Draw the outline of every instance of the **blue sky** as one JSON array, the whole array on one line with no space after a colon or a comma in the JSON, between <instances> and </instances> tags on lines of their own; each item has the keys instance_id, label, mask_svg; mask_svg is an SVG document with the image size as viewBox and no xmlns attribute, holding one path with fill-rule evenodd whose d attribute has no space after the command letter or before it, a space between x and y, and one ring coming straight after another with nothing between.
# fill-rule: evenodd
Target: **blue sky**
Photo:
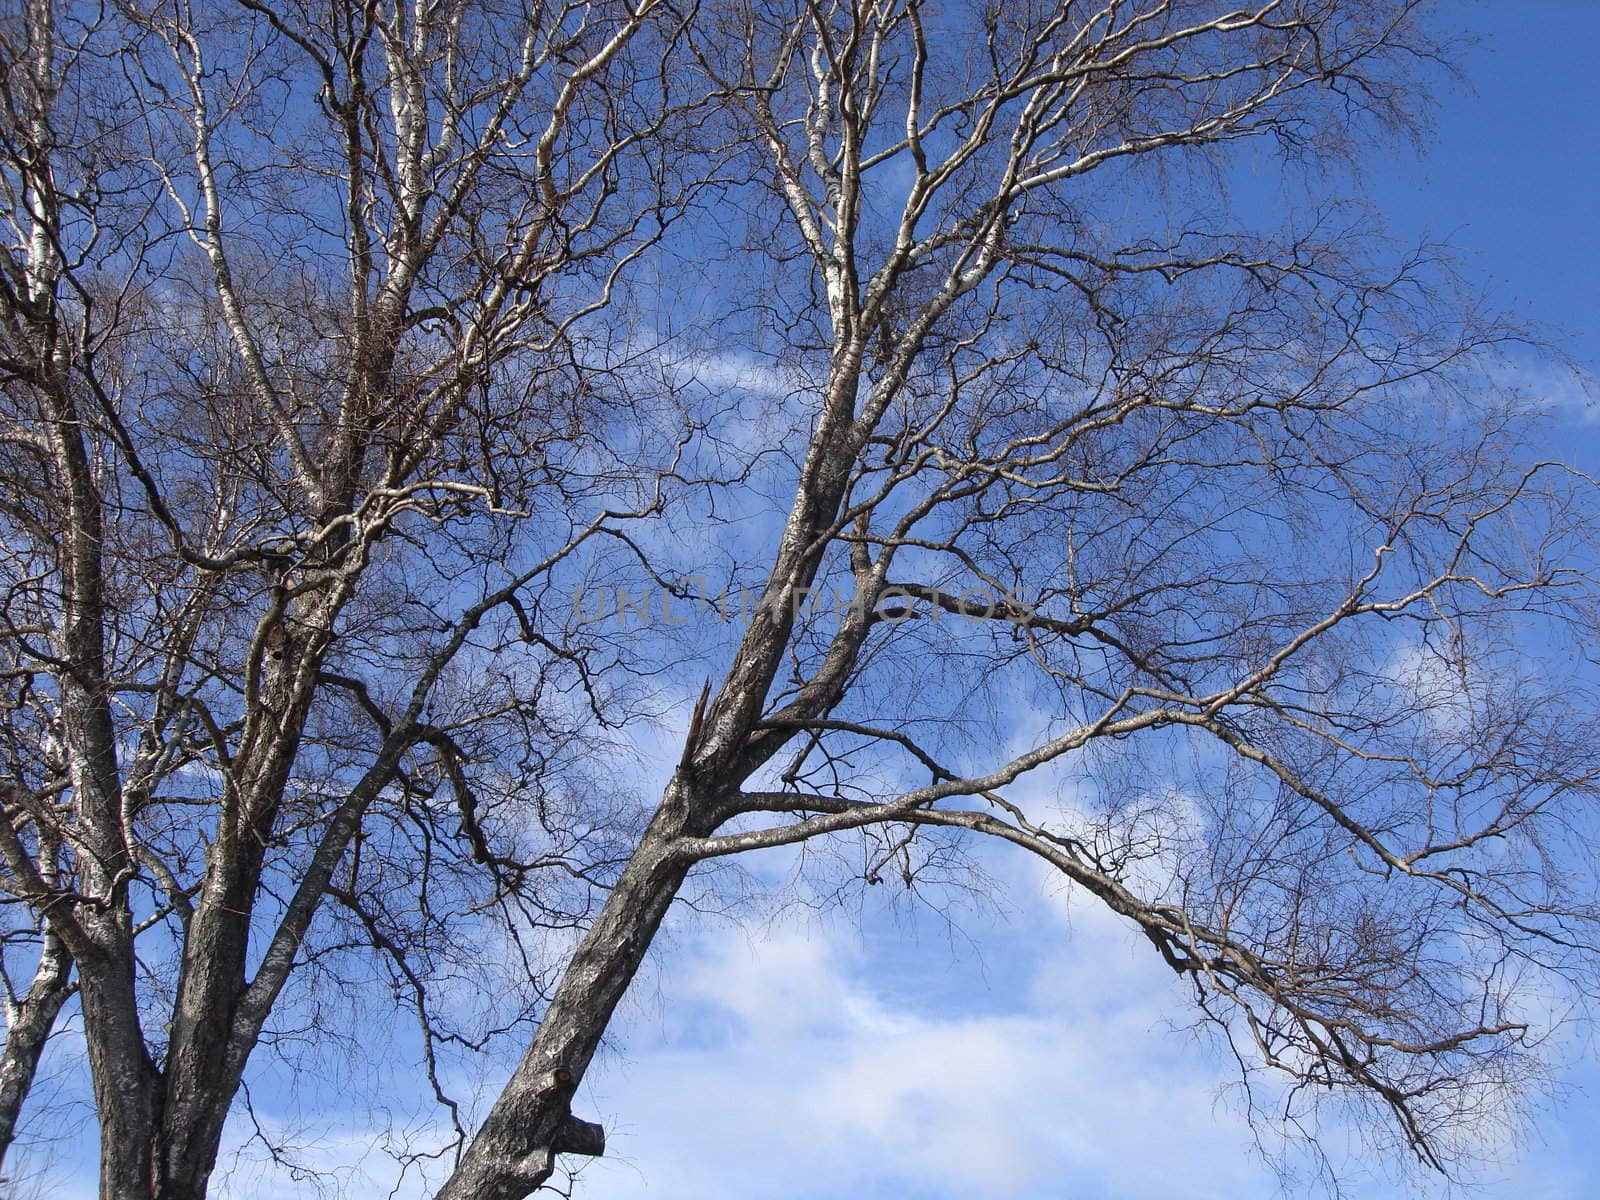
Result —
<instances>
[{"instance_id":1,"label":"blue sky","mask_svg":"<svg viewBox=\"0 0 1600 1200\"><path fill-rule=\"evenodd\" d=\"M1501 302L1564 335L1564 346L1591 370L1600 362L1600 272L1600 234L1595 193L1600 185L1600 73L1595 70L1595 47L1600 37L1600 6L1586 0L1458 0L1438 10L1475 43L1458 60L1471 85L1442 94L1436 133L1425 156L1374 164L1370 196L1398 235L1427 236L1450 243L1463 253L1474 276Z\"/></svg>"},{"instance_id":2,"label":"blue sky","mask_svg":"<svg viewBox=\"0 0 1600 1200\"><path fill-rule=\"evenodd\" d=\"M680 911L622 1012L615 1036L581 1091L578 1111L607 1123L609 1157L585 1168L576 1196L596 1200L865 1197L1121 1200L1282 1195L1275 1175L1251 1155L1249 1131L1224 1088L1232 1077L1215 1048L1171 1027L1189 1019L1179 987L1152 954L1102 912L1050 888L1028 864L996 856L993 869L1012 878L992 906L964 906L946 915L895 906L871 892L858 908L752 907L734 921ZM1458 1L1440 11L1476 43L1460 58L1469 82L1441 93L1435 134L1422 157L1390 153L1370 167L1361 189L1400 239L1432 238L1457 248L1470 279L1549 335L1573 359L1577 374L1548 371L1536 381L1557 399L1551 437L1564 455L1600 470L1600 426L1584 414L1581 377L1600 375L1600 136L1600 74L1592 67L1600 35L1600 4L1581 0ZM1535 1137L1517 1157L1507 1147L1477 1195L1522 1200L1562 1200L1593 1194L1600 1175L1600 1080L1586 1045L1563 1042L1570 1091L1538 1112ZM391 1182L366 1117L347 1114L339 1136L309 1142L304 1157L335 1170L351 1197L386 1196ZM245 1151L231 1196L257 1198L306 1195L303 1186ZM1369 1155L1331 1128L1330 1152L1356 1176L1352 1194L1370 1200L1423 1193L1360 1171ZM93 1195L92 1145L85 1139L61 1147L65 1197ZM758 888L778 893L795 862L777 853L752 865ZM268 1092L257 1105L266 1120L293 1120L289 1097ZM316 1096L319 1117L340 1128L339 1096Z\"/></svg>"}]
</instances>

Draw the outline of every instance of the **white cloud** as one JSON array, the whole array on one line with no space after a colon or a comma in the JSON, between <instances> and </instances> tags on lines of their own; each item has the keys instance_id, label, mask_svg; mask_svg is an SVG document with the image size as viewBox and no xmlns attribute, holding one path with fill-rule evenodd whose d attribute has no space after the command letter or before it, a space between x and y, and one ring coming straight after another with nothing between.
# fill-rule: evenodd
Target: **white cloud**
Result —
<instances>
[{"instance_id":1,"label":"white cloud","mask_svg":"<svg viewBox=\"0 0 1600 1200\"><path fill-rule=\"evenodd\" d=\"M665 974L669 1008L652 1020L636 1011L627 1023L625 1058L609 1060L591 1073L584 1100L612 1129L608 1158L585 1168L580 1194L599 1200L675 1197L810 1197L851 1193L936 1197L1008 1197L1114 1194L1123 1200L1172 1195L1173 1179L1184 1178L1186 1196L1270 1194L1270 1175L1251 1157L1244 1125L1214 1099L1221 1072L1189 1037L1164 1031L1164 1019L1182 1014L1174 979L1107 914L1087 905L1067 913L1057 899L1028 906L1022 946L988 963L989 992L971 961L934 946L908 964L889 931L790 920L760 939L723 926L693 940Z\"/></svg>"}]
</instances>

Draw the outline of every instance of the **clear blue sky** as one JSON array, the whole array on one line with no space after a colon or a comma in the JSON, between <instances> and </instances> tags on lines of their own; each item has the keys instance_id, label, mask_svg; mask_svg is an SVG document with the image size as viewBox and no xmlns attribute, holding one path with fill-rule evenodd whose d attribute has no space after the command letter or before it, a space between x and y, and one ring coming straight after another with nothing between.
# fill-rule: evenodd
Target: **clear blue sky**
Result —
<instances>
[{"instance_id":1,"label":"clear blue sky","mask_svg":"<svg viewBox=\"0 0 1600 1200\"><path fill-rule=\"evenodd\" d=\"M1441 239L1466 252L1474 274L1523 315L1565 332L1568 349L1592 370L1600 363L1600 204L1596 204L1600 178L1600 5L1590 0L1456 0L1438 7L1445 20L1478 40L1460 60L1471 85L1442 93L1436 136L1424 158L1396 158L1387 169L1375 167L1371 197L1397 232Z\"/></svg>"}]
</instances>

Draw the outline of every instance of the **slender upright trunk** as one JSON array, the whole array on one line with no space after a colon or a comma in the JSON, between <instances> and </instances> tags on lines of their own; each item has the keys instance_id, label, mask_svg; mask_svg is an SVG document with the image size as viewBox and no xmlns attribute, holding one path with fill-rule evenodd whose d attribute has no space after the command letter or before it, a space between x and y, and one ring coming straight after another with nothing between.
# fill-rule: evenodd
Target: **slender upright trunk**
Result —
<instances>
[{"instance_id":1,"label":"slender upright trunk","mask_svg":"<svg viewBox=\"0 0 1600 1200\"><path fill-rule=\"evenodd\" d=\"M146 1049L134 999L134 960L131 953L105 955L89 968L80 963L80 992L90 1069L100 1128L99 1200L149 1200L157 1194L151 1170L149 1148L160 1118L161 1076Z\"/></svg>"}]
</instances>

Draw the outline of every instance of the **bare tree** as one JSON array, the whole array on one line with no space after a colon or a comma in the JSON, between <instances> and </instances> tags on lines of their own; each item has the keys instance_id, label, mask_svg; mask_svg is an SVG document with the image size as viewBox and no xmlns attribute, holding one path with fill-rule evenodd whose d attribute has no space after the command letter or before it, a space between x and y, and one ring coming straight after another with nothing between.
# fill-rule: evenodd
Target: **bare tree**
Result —
<instances>
[{"instance_id":1,"label":"bare tree","mask_svg":"<svg viewBox=\"0 0 1600 1200\"><path fill-rule=\"evenodd\" d=\"M1425 1163L1445 1169L1538 1067L1539 1002L1593 970L1595 731L1587 654L1589 481L1525 453L1526 404L1485 383L1508 330L1461 298L1442 262L1394 251L1338 205L1262 230L1221 202L1236 143L1317 168L1418 122L1417 73L1436 53L1405 0L930 5L914 0L749 5L401 3L25 5L0 24L7 234L2 316L5 785L1 830L9 1007L0 1118L10 1130L58 1013L81 1011L100 1123L103 1196L202 1196L252 1054L302 982L353 953L375 953L418 1018L431 1087L461 1129L432 1054L461 1033L429 995L486 912L527 938L528 985L507 1025L537 1028L439 1196L524 1197L548 1180L559 1152L598 1153L604 1137L569 1111L573 1094L669 908L697 865L816 838L856 839L865 880L918 877L961 839L996 838L1034 856L1141 930L1253 1071L1287 1080L1291 1122L1327 1097L1365 1106ZM600 785L593 744L680 655L716 664L652 808ZM688 600L710 544L761 597L749 619L625 635L571 604L596 573ZM675 279L710 261L696 336L659 344L629 280L646 254ZM715 356L760 363L781 386L758 415L716 383ZM712 520L746 509L773 513L765 546L707 539ZM584 930L553 980L539 977L538 929ZM1036 801L1066 774L1083 781L1072 804Z\"/></svg>"},{"instance_id":2,"label":"bare tree","mask_svg":"<svg viewBox=\"0 0 1600 1200\"><path fill-rule=\"evenodd\" d=\"M29 0L0 17L0 176L7 227L1 303L5 759L0 844L7 915L7 1043L0 1065L0 1149L5 1148L52 1024L75 990L99 1116L102 1196L203 1196L248 1062L302 966L361 944L385 957L419 1016L432 1069L429 979L448 949L438 927L497 906L513 931L582 921L592 886L627 823L576 769L595 728L628 712L626 694L598 677L605 645L566 638L567 590L552 583L581 544L658 508L685 423L625 388L607 308L626 265L659 236L688 193L669 155L678 92L663 67L679 29L659 5L101 4ZM342 915L309 932L330 897Z\"/></svg>"},{"instance_id":3,"label":"bare tree","mask_svg":"<svg viewBox=\"0 0 1600 1200\"><path fill-rule=\"evenodd\" d=\"M726 6L692 33L697 61L725 98L720 120L750 174L723 209L747 214L721 246L761 287L725 319L708 350L752 355L795 383L760 435L793 502L763 552L758 607L703 697L651 823L571 963L518 1068L440 1196L522 1197L549 1176L568 1099L687 873L708 860L861 830L869 881L894 868L910 883L953 836L997 838L1037 857L1141 930L1253 1070L1270 1067L1288 1082L1291 1123L1326 1096L1369 1107L1423 1163L1446 1169L1536 1068L1540 980L1588 981L1594 961L1595 874L1579 847L1593 834L1596 772L1592 683L1573 664L1586 641L1588 481L1522 455L1519 403L1480 373L1509 333L1460 300L1442 263L1393 253L1335 205L1277 231L1231 221L1219 196L1232 143L1263 141L1316 166L1414 121L1415 64L1434 55L1410 4L1349 2L935 5L841 2ZM1099 784L1094 803L1038 808L1018 787L1072 771ZM1020 747L981 733L983 714L1025 696L1043 729Z\"/></svg>"}]
</instances>

